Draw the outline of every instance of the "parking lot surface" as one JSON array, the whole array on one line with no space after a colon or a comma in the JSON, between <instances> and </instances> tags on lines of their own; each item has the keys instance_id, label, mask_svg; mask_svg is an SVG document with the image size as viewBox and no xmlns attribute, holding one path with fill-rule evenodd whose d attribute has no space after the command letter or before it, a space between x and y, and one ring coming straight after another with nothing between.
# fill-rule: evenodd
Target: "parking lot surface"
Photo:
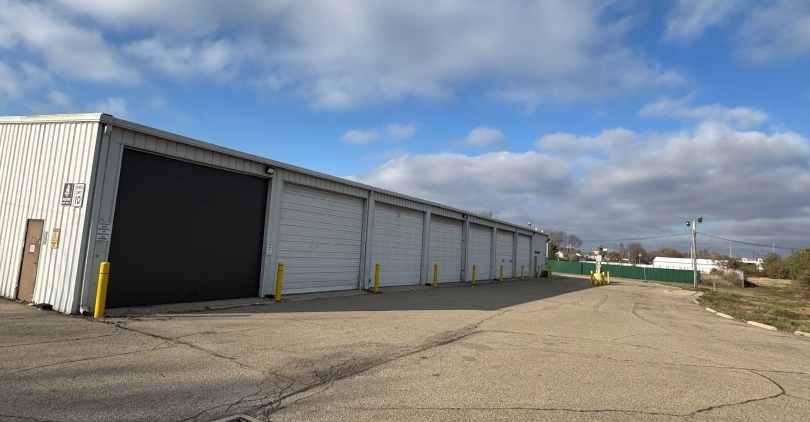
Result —
<instances>
[{"instance_id":1,"label":"parking lot surface","mask_svg":"<svg viewBox=\"0 0 810 422\"><path fill-rule=\"evenodd\" d=\"M591 286L587 280L555 276L550 279L529 279L493 283L292 301L199 312L108 318L103 321L44 312L6 300L0 301L0 421L211 421L241 412L268 421L503 421L526 420L571 421L721 421L810 421L810 338L765 330L710 314L693 302L692 291L622 280L607 286Z\"/></svg>"}]
</instances>

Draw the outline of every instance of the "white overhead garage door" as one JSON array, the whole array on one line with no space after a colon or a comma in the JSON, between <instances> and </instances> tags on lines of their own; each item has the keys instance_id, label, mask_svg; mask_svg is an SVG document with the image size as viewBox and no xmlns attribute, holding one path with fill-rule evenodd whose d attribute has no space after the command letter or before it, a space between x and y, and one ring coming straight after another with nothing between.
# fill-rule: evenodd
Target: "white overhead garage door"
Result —
<instances>
[{"instance_id":1,"label":"white overhead garage door","mask_svg":"<svg viewBox=\"0 0 810 422\"><path fill-rule=\"evenodd\" d=\"M471 223L469 227L468 270L472 275L472 266L476 265L476 280L489 280L491 276L490 274L491 266L491 253L492 247L491 243L492 235L492 228Z\"/></svg>"},{"instance_id":2,"label":"white overhead garage door","mask_svg":"<svg viewBox=\"0 0 810 422\"><path fill-rule=\"evenodd\" d=\"M428 272L432 282L434 264L438 264L438 282L457 282L461 280L462 255L462 231L463 221L433 215L430 220L430 226Z\"/></svg>"},{"instance_id":3,"label":"white overhead garage door","mask_svg":"<svg viewBox=\"0 0 810 422\"><path fill-rule=\"evenodd\" d=\"M420 283L424 216L423 212L375 202L372 236L371 271L378 262L381 266L380 277L380 286L416 285Z\"/></svg>"},{"instance_id":4,"label":"white overhead garage door","mask_svg":"<svg viewBox=\"0 0 810 422\"><path fill-rule=\"evenodd\" d=\"M278 261L285 263L283 285L283 293L301 293L323 291L357 289L359 280L363 214L363 199L291 184L285 184L282 197L281 216L278 246Z\"/></svg>"},{"instance_id":5,"label":"white overhead garage door","mask_svg":"<svg viewBox=\"0 0 810 422\"><path fill-rule=\"evenodd\" d=\"M500 266L503 265L503 274L504 278L509 278L514 277L513 268L513 238L514 234L511 232L503 232L499 230L497 231L496 260L496 266L495 271L496 279L499 275L500 271Z\"/></svg>"},{"instance_id":6,"label":"white overhead garage door","mask_svg":"<svg viewBox=\"0 0 810 422\"><path fill-rule=\"evenodd\" d=\"M535 274L532 268L531 257L531 252L530 248L531 244L531 240L529 236L520 234L518 235L517 264L517 276L520 276L520 267L524 266L524 276L531 277Z\"/></svg>"}]
</instances>

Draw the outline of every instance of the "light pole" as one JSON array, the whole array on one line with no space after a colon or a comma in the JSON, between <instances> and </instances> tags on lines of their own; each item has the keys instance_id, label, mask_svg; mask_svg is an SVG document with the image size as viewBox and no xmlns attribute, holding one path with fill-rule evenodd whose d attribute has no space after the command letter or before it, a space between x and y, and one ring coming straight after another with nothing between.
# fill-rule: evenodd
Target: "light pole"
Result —
<instances>
[{"instance_id":1,"label":"light pole","mask_svg":"<svg viewBox=\"0 0 810 422\"><path fill-rule=\"evenodd\" d=\"M640 265L641 257L642 257L642 253L639 253L638 256L638 265Z\"/></svg>"},{"instance_id":2,"label":"light pole","mask_svg":"<svg viewBox=\"0 0 810 422\"><path fill-rule=\"evenodd\" d=\"M697 224L702 222L702 217L699 217L697 220L687 221L686 222L687 227L691 227L692 235L692 255L693 277L693 284L694 290L698 290L697 275L697 262L696 264L697 254L696 244Z\"/></svg>"}]
</instances>

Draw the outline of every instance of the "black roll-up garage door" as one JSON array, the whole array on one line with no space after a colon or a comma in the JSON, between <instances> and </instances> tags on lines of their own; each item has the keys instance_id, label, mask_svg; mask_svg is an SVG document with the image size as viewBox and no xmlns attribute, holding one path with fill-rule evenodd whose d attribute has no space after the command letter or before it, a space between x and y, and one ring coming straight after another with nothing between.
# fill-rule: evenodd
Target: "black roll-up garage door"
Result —
<instances>
[{"instance_id":1,"label":"black roll-up garage door","mask_svg":"<svg viewBox=\"0 0 810 422\"><path fill-rule=\"evenodd\" d=\"M258 297L267 189L267 179L212 168L127 149L123 155L109 258L111 266L107 300L107 307L117 307L250 297Z\"/></svg>"}]
</instances>

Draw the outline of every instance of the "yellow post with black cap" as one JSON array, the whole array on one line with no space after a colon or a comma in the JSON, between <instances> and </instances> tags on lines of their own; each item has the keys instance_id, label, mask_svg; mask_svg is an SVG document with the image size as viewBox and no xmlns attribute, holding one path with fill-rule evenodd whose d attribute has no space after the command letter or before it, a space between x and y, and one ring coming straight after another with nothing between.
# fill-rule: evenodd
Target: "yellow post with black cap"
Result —
<instances>
[{"instance_id":1,"label":"yellow post with black cap","mask_svg":"<svg viewBox=\"0 0 810 422\"><path fill-rule=\"evenodd\" d=\"M284 262L279 262L278 264L277 277L275 289L275 293L274 298L275 302L282 302L282 288L284 268Z\"/></svg>"},{"instance_id":2,"label":"yellow post with black cap","mask_svg":"<svg viewBox=\"0 0 810 422\"><path fill-rule=\"evenodd\" d=\"M432 287L437 288L438 286L438 264L434 264L433 276L433 280Z\"/></svg>"},{"instance_id":3,"label":"yellow post with black cap","mask_svg":"<svg viewBox=\"0 0 810 422\"><path fill-rule=\"evenodd\" d=\"M107 290L110 268L110 262L102 262L100 265L97 290L94 313L94 318L103 318L105 311Z\"/></svg>"},{"instance_id":4,"label":"yellow post with black cap","mask_svg":"<svg viewBox=\"0 0 810 422\"><path fill-rule=\"evenodd\" d=\"M380 269L380 264L376 262L375 268L374 285L373 289L374 293L379 293L379 289Z\"/></svg>"},{"instance_id":5,"label":"yellow post with black cap","mask_svg":"<svg viewBox=\"0 0 810 422\"><path fill-rule=\"evenodd\" d=\"M475 285L476 281L476 265L473 265L472 268L472 275L471 284L474 285Z\"/></svg>"}]
</instances>

